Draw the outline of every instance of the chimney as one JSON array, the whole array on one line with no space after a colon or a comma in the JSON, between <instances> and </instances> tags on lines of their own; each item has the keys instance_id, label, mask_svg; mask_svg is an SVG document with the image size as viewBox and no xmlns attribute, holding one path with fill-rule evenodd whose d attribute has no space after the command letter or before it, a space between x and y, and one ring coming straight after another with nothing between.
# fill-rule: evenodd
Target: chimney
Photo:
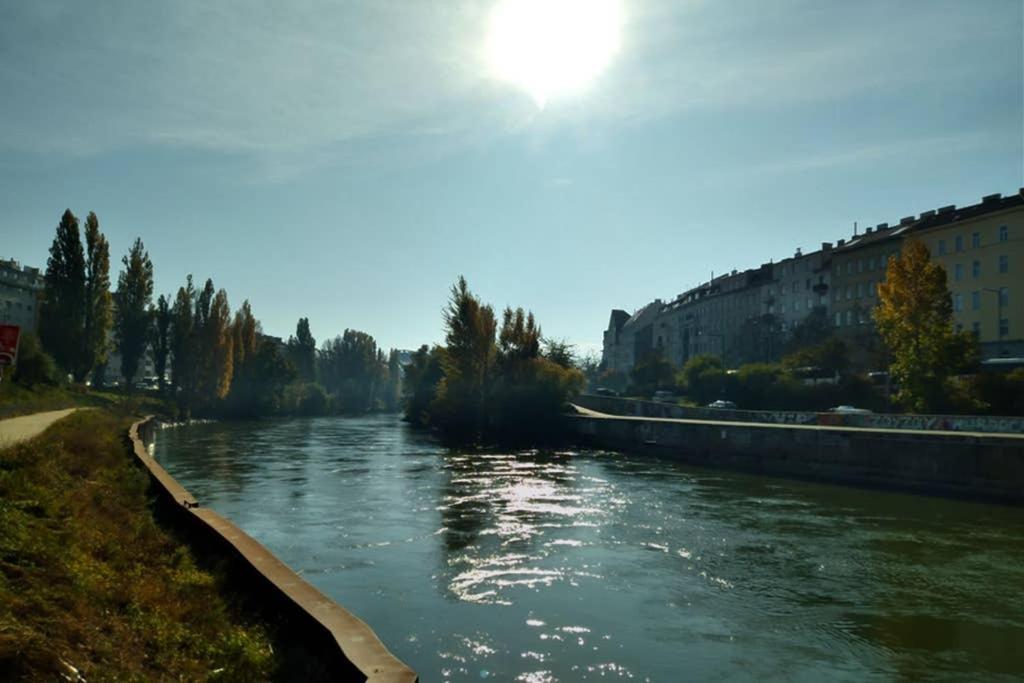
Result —
<instances>
[{"instance_id":1,"label":"chimney","mask_svg":"<svg viewBox=\"0 0 1024 683\"><path fill-rule=\"evenodd\" d=\"M845 242L845 239L839 239L837 243L837 247L841 247L844 246Z\"/></svg>"},{"instance_id":2,"label":"chimney","mask_svg":"<svg viewBox=\"0 0 1024 683\"><path fill-rule=\"evenodd\" d=\"M936 215L936 211L934 210L927 210L929 211L922 212L920 215L920 219L924 220L922 219L930 218Z\"/></svg>"},{"instance_id":3,"label":"chimney","mask_svg":"<svg viewBox=\"0 0 1024 683\"><path fill-rule=\"evenodd\" d=\"M795 253L794 258L798 258L802 256L802 251L800 247L797 247Z\"/></svg>"},{"instance_id":4,"label":"chimney","mask_svg":"<svg viewBox=\"0 0 1024 683\"><path fill-rule=\"evenodd\" d=\"M955 205L945 205L947 206L940 207L937 211L938 214L941 215L953 212L955 209Z\"/></svg>"},{"instance_id":5,"label":"chimney","mask_svg":"<svg viewBox=\"0 0 1024 683\"><path fill-rule=\"evenodd\" d=\"M821 245L821 251L824 252L830 251L832 248L832 243L830 242L822 242Z\"/></svg>"},{"instance_id":6,"label":"chimney","mask_svg":"<svg viewBox=\"0 0 1024 683\"><path fill-rule=\"evenodd\" d=\"M876 226L876 230L879 231L884 231L888 229L890 224L886 223L881 223Z\"/></svg>"},{"instance_id":7,"label":"chimney","mask_svg":"<svg viewBox=\"0 0 1024 683\"><path fill-rule=\"evenodd\" d=\"M871 227L867 227L865 230L865 234L868 235L872 234L873 232L873 228Z\"/></svg>"},{"instance_id":8,"label":"chimney","mask_svg":"<svg viewBox=\"0 0 1024 683\"><path fill-rule=\"evenodd\" d=\"M914 216L905 216L907 217L903 217L900 221L900 225L903 226L907 225L914 222L915 218Z\"/></svg>"},{"instance_id":9,"label":"chimney","mask_svg":"<svg viewBox=\"0 0 1024 683\"><path fill-rule=\"evenodd\" d=\"M1001 193L995 193L982 197L982 204L987 204L999 201L1001 198Z\"/></svg>"}]
</instances>

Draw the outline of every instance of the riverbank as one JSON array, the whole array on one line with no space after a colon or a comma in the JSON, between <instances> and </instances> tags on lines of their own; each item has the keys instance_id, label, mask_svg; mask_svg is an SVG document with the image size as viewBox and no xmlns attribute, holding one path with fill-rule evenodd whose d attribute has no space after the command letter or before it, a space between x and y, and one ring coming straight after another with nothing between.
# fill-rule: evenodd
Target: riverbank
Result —
<instances>
[{"instance_id":1,"label":"riverbank","mask_svg":"<svg viewBox=\"0 0 1024 683\"><path fill-rule=\"evenodd\" d=\"M582 444L588 447L638 452L701 466L729 469L762 475L785 477L879 489L887 489L1013 504L1024 504L1024 435L913 429L891 429L800 424L776 424L723 420L617 416L582 408L580 414L566 417Z\"/></svg>"},{"instance_id":2,"label":"riverbank","mask_svg":"<svg viewBox=\"0 0 1024 683\"><path fill-rule=\"evenodd\" d=\"M41 412L81 407L90 407L117 410L131 409L139 412L169 415L173 412L172 407L161 398L141 392L130 395L126 395L116 390L104 391L97 391L81 386L59 386L44 384L38 384L28 387L5 379L0 384L0 419L33 414Z\"/></svg>"},{"instance_id":3,"label":"riverbank","mask_svg":"<svg viewBox=\"0 0 1024 683\"><path fill-rule=\"evenodd\" d=\"M132 680L179 679L267 680L281 676L282 661L275 633L246 606L217 566L202 566L175 530L159 525L150 506L147 479L125 452L124 434L132 420L128 415L101 409L79 412L59 422L36 439L0 451L0 679Z\"/></svg>"}]
</instances>

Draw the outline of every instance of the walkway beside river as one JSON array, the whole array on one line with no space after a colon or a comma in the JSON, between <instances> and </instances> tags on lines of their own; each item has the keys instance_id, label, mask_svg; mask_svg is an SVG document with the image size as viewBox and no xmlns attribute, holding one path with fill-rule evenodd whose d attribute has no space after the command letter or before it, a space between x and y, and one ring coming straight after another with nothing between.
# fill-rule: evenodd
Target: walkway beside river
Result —
<instances>
[{"instance_id":1,"label":"walkway beside river","mask_svg":"<svg viewBox=\"0 0 1024 683\"><path fill-rule=\"evenodd\" d=\"M0 420L0 450L39 435L55 422L73 413L78 408L72 408L61 410L43 412L30 415Z\"/></svg>"}]
</instances>

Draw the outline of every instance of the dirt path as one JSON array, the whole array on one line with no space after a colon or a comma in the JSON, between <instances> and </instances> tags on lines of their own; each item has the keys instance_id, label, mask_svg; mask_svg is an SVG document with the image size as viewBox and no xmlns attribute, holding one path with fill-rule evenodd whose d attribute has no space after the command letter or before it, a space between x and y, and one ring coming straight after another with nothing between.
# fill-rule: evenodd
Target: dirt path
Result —
<instances>
[{"instance_id":1,"label":"dirt path","mask_svg":"<svg viewBox=\"0 0 1024 683\"><path fill-rule=\"evenodd\" d=\"M33 438L41 433L54 422L65 417L78 409L76 408L44 412L30 415L0 420L0 450L22 441Z\"/></svg>"}]
</instances>

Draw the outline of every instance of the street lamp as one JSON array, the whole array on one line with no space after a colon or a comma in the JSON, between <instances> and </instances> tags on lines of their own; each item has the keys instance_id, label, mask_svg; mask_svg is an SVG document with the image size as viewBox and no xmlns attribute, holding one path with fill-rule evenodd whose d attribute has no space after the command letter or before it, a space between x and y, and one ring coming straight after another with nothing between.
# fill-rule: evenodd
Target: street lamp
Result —
<instances>
[{"instance_id":1,"label":"street lamp","mask_svg":"<svg viewBox=\"0 0 1024 683\"><path fill-rule=\"evenodd\" d=\"M982 288L982 291L990 292L995 294L997 298L997 343L1001 343L1003 335L1002 324L1002 293L1000 289L990 288Z\"/></svg>"}]
</instances>

